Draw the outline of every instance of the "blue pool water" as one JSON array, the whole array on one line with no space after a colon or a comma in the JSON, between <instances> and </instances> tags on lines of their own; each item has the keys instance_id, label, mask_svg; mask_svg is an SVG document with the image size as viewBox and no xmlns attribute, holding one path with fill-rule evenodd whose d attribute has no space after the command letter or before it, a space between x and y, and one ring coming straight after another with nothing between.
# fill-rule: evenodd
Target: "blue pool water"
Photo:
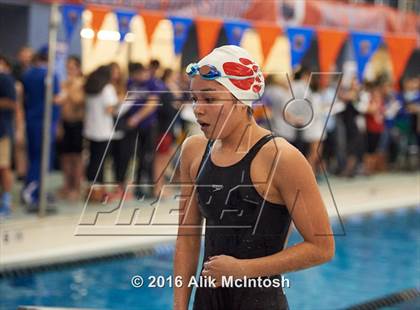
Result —
<instances>
[{"instance_id":1,"label":"blue pool water","mask_svg":"<svg viewBox=\"0 0 420 310\"><path fill-rule=\"evenodd\" d=\"M390 214L378 213L368 217L356 216L350 217L344 221L345 236L336 236L336 256L331 263L306 270L284 275L289 279L291 287L285 289L291 309L338 309L412 287L420 287L420 213L418 209L401 209ZM102 261L51 271L39 272L24 276L6 277L0 279L0 309L15 309L19 305L33 305L111 309L128 309L167 310L172 308L172 288L133 288L130 281L132 276L138 274L146 278L150 275L170 276L172 272L173 254L173 247L162 247L152 256L126 258L110 261ZM300 241L298 234L294 232L288 243L293 244ZM338 234L344 233L338 222L333 224L334 232Z\"/></svg>"}]
</instances>

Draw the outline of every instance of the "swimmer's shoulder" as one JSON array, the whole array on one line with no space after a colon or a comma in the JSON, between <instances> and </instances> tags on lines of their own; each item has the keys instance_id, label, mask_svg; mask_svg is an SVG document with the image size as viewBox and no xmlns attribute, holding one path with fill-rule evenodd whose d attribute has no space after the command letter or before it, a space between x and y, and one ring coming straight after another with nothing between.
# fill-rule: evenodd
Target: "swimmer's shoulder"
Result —
<instances>
[{"instance_id":1,"label":"swimmer's shoulder","mask_svg":"<svg viewBox=\"0 0 420 310\"><path fill-rule=\"evenodd\" d=\"M277 136L268 142L261 148L261 152L264 158L268 162L272 162L274 155L274 158L278 159L278 168L287 167L291 168L290 165L294 166L296 163L301 161L304 157L302 153L294 146L285 139L281 137Z\"/></svg>"}]
</instances>

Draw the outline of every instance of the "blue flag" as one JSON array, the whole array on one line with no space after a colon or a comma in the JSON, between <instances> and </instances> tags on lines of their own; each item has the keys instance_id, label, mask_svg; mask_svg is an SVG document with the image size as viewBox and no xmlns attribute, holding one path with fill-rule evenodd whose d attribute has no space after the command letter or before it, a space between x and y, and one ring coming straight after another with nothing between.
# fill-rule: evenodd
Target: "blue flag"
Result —
<instances>
[{"instance_id":1,"label":"blue flag","mask_svg":"<svg viewBox=\"0 0 420 310\"><path fill-rule=\"evenodd\" d=\"M118 27L120 35L120 42L124 41L126 34L129 33L130 29L130 24L131 20L136 14L136 13L128 11L115 11L118 23Z\"/></svg>"},{"instance_id":2,"label":"blue flag","mask_svg":"<svg viewBox=\"0 0 420 310\"><path fill-rule=\"evenodd\" d=\"M314 34L314 30L309 28L295 28L291 27L287 29L287 34L290 44L291 57L292 67L294 69L300 64L304 56L311 44L311 41Z\"/></svg>"},{"instance_id":3,"label":"blue flag","mask_svg":"<svg viewBox=\"0 0 420 310\"><path fill-rule=\"evenodd\" d=\"M65 30L66 40L70 44L71 40L74 30L79 22L84 9L83 6L75 5L62 5L61 8L62 19Z\"/></svg>"},{"instance_id":4,"label":"blue flag","mask_svg":"<svg viewBox=\"0 0 420 310\"><path fill-rule=\"evenodd\" d=\"M175 54L177 55L181 53L189 32L189 30L192 24L193 20L188 18L171 16L169 19L173 25L173 29L174 45Z\"/></svg>"},{"instance_id":5,"label":"blue flag","mask_svg":"<svg viewBox=\"0 0 420 310\"><path fill-rule=\"evenodd\" d=\"M357 64L358 74L358 78L360 82L362 82L365 68L370 59L382 42L382 37L378 34L372 34L356 32L352 32L351 37L354 51Z\"/></svg>"},{"instance_id":6,"label":"blue flag","mask_svg":"<svg viewBox=\"0 0 420 310\"><path fill-rule=\"evenodd\" d=\"M232 45L236 45L239 46L242 39L244 33L250 26L249 22L243 21L235 21L231 20L229 21L225 21L224 23L224 27L228 41L228 44Z\"/></svg>"}]
</instances>

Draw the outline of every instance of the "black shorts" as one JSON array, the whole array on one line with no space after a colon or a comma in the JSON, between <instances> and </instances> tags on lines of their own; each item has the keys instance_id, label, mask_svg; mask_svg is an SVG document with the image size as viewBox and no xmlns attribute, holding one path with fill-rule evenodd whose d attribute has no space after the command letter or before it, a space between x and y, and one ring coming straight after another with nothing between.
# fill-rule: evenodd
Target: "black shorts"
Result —
<instances>
[{"instance_id":1,"label":"black shorts","mask_svg":"<svg viewBox=\"0 0 420 310\"><path fill-rule=\"evenodd\" d=\"M61 150L63 154L81 153L83 148L83 139L82 135L83 127L83 122L63 122L63 126L64 134L61 147Z\"/></svg>"},{"instance_id":2,"label":"black shorts","mask_svg":"<svg viewBox=\"0 0 420 310\"><path fill-rule=\"evenodd\" d=\"M372 154L376 152L377 151L381 135L381 133L377 133L367 132L367 153Z\"/></svg>"}]
</instances>

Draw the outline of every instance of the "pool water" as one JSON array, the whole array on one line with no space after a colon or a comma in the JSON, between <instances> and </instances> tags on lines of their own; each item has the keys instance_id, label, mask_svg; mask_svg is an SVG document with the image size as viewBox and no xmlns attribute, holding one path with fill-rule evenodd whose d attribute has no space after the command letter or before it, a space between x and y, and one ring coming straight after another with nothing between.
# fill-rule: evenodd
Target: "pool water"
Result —
<instances>
[{"instance_id":1,"label":"pool water","mask_svg":"<svg viewBox=\"0 0 420 310\"><path fill-rule=\"evenodd\" d=\"M376 213L370 216L351 216L344 221L345 236L336 236L336 254L334 260L327 264L306 270L283 275L290 280L290 288L285 289L291 309L338 309L413 287L420 287L420 215L419 208L398 210L391 213ZM162 246L157 248L154 256L135 257L85 264L75 267L69 267L58 270L38 272L32 274L12 277L4 277L0 279L0 309L15 309L19 305L33 305L111 309L128 309L167 310L172 308L172 289L168 287L162 288L134 288L131 284L131 276L140 274L146 279L151 275L168 277L172 274L173 246ZM334 222L333 227L335 234L342 234L343 230L339 222ZM301 240L298 234L294 231L288 243L293 244Z\"/></svg>"}]
</instances>

